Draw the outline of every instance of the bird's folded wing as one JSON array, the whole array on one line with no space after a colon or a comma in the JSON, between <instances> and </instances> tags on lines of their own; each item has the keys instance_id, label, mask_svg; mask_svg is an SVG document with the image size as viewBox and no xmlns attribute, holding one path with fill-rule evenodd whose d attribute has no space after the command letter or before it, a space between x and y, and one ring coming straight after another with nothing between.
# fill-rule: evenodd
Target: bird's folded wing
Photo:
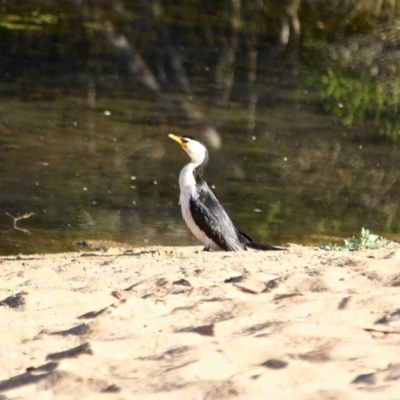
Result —
<instances>
[{"instance_id":1,"label":"bird's folded wing","mask_svg":"<svg viewBox=\"0 0 400 400\"><path fill-rule=\"evenodd\" d=\"M245 246L238 240L238 232L222 206L208 187L204 181L203 184L199 188L199 197L190 199L190 210L194 221L199 228L222 249L226 251L234 251L243 250Z\"/></svg>"}]
</instances>

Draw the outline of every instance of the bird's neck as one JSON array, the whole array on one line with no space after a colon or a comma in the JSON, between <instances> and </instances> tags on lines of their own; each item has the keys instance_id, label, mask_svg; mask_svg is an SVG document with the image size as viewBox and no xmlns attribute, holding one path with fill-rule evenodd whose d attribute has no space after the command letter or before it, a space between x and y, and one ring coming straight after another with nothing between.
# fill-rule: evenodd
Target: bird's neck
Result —
<instances>
[{"instance_id":1,"label":"bird's neck","mask_svg":"<svg viewBox=\"0 0 400 400\"><path fill-rule=\"evenodd\" d=\"M193 174L196 180L202 177L204 170L205 165L206 164L202 163L198 165L194 164L193 170Z\"/></svg>"},{"instance_id":2,"label":"bird's neck","mask_svg":"<svg viewBox=\"0 0 400 400\"><path fill-rule=\"evenodd\" d=\"M189 192L193 193L195 189L197 183L202 180L202 176L204 168L204 163L199 164L191 162L184 166L180 173L179 180L180 188L182 192Z\"/></svg>"}]
</instances>

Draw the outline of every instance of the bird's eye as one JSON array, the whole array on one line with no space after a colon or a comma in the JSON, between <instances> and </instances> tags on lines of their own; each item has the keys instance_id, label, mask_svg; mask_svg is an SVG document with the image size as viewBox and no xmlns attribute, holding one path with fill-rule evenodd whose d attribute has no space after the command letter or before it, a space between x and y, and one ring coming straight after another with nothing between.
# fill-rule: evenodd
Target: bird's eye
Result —
<instances>
[{"instance_id":1,"label":"bird's eye","mask_svg":"<svg viewBox=\"0 0 400 400\"><path fill-rule=\"evenodd\" d=\"M182 142L187 143L191 142L189 141L193 141L196 139L191 136L187 136L189 135L182 137L181 138Z\"/></svg>"}]
</instances>

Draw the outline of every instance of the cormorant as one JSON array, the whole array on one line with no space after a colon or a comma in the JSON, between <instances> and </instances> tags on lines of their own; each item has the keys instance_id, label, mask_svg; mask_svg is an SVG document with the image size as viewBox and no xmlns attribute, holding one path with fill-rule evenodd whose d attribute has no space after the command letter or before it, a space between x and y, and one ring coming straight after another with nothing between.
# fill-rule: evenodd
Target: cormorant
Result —
<instances>
[{"instance_id":1,"label":"cormorant","mask_svg":"<svg viewBox=\"0 0 400 400\"><path fill-rule=\"evenodd\" d=\"M255 243L245 234L237 230L226 212L202 177L203 170L208 161L208 153L206 147L200 142L189 136L177 136L169 133L168 137L177 142L190 157L191 162L184 166L180 173L179 179L180 191L180 202L183 218L193 235L204 244L204 251L222 250L227 251L241 251L250 248L261 250L284 250L273 246Z\"/></svg>"}]
</instances>

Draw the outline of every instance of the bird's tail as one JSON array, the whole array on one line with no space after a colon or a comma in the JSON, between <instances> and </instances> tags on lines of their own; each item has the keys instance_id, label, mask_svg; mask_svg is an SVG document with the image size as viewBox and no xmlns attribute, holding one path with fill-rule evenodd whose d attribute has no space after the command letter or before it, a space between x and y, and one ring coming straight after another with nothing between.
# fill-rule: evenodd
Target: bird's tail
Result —
<instances>
[{"instance_id":1,"label":"bird's tail","mask_svg":"<svg viewBox=\"0 0 400 400\"><path fill-rule=\"evenodd\" d=\"M251 242L245 245L248 247L257 250L261 250L265 251L272 250L274 251L279 250L286 250L285 248L281 248L266 244L261 244L253 242Z\"/></svg>"},{"instance_id":2,"label":"bird's tail","mask_svg":"<svg viewBox=\"0 0 400 400\"><path fill-rule=\"evenodd\" d=\"M269 251L286 250L286 249L269 245L267 244L260 244L255 242L248 236L242 232L239 232L239 238L240 240L246 247L251 248L256 250Z\"/></svg>"}]
</instances>

